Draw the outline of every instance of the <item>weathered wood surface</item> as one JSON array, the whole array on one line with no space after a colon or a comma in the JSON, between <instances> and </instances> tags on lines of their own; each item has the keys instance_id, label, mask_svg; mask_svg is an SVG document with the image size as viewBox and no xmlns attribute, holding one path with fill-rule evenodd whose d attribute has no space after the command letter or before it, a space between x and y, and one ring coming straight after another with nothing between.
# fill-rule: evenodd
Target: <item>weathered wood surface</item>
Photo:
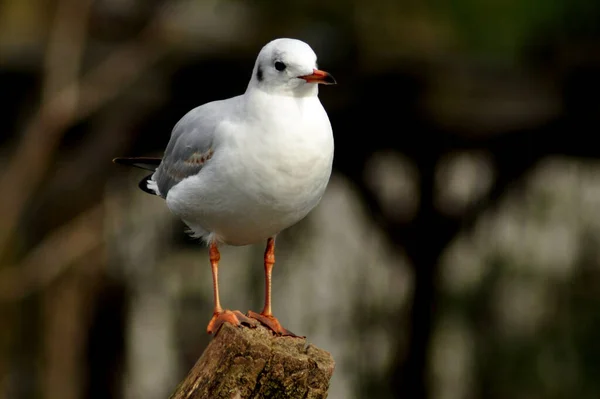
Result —
<instances>
[{"instance_id":1,"label":"weathered wood surface","mask_svg":"<svg viewBox=\"0 0 600 399\"><path fill-rule=\"evenodd\" d=\"M329 353L306 342L306 338L277 337L261 325L255 328L243 327L235 327L226 323L210 343L200 358L169 399L321 399L326 398L330 379L334 370L334 360Z\"/></svg>"}]
</instances>

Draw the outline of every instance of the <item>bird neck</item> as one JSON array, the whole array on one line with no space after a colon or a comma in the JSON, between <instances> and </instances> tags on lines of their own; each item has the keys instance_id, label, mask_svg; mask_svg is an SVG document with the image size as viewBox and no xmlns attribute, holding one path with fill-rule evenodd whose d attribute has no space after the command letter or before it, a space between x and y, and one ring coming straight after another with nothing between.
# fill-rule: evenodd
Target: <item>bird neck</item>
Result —
<instances>
[{"instance_id":1,"label":"bird neck","mask_svg":"<svg viewBox=\"0 0 600 399\"><path fill-rule=\"evenodd\" d=\"M246 99L246 108L247 112L260 118L274 114L279 116L283 113L289 115L296 113L302 114L307 107L311 109L315 102L321 104L317 95L305 96L293 96L277 95L255 88L249 88L244 95Z\"/></svg>"}]
</instances>

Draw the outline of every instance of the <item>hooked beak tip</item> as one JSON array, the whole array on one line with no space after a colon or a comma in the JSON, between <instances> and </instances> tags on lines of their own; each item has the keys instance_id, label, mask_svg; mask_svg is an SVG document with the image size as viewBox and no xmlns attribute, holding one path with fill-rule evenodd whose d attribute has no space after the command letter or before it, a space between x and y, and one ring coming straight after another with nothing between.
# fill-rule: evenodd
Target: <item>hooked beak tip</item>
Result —
<instances>
[{"instance_id":1,"label":"hooked beak tip","mask_svg":"<svg viewBox=\"0 0 600 399\"><path fill-rule=\"evenodd\" d=\"M334 85L338 83L333 76L327 72L318 69L314 69L312 74L301 76L298 77L302 79L309 83L313 83L329 85Z\"/></svg>"}]
</instances>

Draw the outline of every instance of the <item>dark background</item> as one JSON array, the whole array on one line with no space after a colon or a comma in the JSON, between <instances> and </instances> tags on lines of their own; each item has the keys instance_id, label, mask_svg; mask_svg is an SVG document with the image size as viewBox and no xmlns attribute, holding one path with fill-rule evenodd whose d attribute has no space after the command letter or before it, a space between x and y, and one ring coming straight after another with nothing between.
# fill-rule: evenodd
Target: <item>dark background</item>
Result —
<instances>
[{"instance_id":1,"label":"dark background","mask_svg":"<svg viewBox=\"0 0 600 399\"><path fill-rule=\"evenodd\" d=\"M596 136L600 127L600 3L590 0L424 1L323 1L145 0L0 0L0 398L166 398L209 341L204 331L212 311L207 249L185 236L183 225L171 217L161 200L145 195L135 187L144 173L115 166L109 160L120 155L160 156L175 122L194 105L243 93L259 49L277 36L305 39L319 55L319 66L333 74L340 84L319 89L334 130L336 148L333 179L321 205L305 220L280 235L274 285L274 311L286 326L333 354L337 363L330 398L596 398L600 393L600 315L600 162ZM221 299L228 307L259 310L262 299L262 245L224 249Z\"/></svg>"}]
</instances>

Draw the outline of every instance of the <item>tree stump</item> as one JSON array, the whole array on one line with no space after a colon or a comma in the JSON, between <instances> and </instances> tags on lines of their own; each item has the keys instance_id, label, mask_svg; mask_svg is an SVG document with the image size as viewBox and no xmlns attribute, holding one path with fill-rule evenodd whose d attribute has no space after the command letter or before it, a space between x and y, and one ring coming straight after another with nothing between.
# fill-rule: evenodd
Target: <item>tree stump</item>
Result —
<instances>
[{"instance_id":1,"label":"tree stump","mask_svg":"<svg viewBox=\"0 0 600 399\"><path fill-rule=\"evenodd\" d=\"M322 399L326 398L330 379L334 370L334 360L329 353L306 342L306 338L278 337L261 325L253 327L235 327L225 322L186 377L175 390L169 399Z\"/></svg>"}]
</instances>

